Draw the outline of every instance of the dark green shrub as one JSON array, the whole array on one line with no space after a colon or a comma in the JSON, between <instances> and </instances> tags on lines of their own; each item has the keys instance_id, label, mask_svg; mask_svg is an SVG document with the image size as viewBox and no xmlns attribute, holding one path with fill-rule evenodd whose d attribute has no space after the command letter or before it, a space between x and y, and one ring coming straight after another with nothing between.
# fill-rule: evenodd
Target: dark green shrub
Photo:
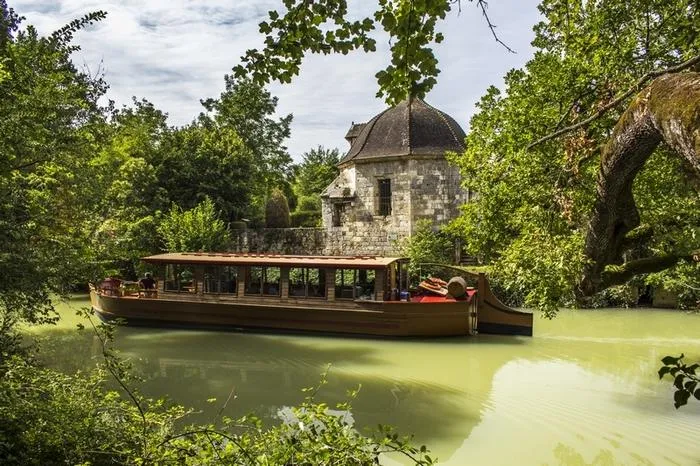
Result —
<instances>
[{"instance_id":1,"label":"dark green shrub","mask_svg":"<svg viewBox=\"0 0 700 466\"><path fill-rule=\"evenodd\" d=\"M316 196L303 196L298 199L297 211L320 211L321 207L321 201L320 197Z\"/></svg>"},{"instance_id":2,"label":"dark green shrub","mask_svg":"<svg viewBox=\"0 0 700 466\"><path fill-rule=\"evenodd\" d=\"M291 223L292 227L316 227L320 225L321 219L321 212L318 210L311 211L298 211L291 214Z\"/></svg>"},{"instance_id":3,"label":"dark green shrub","mask_svg":"<svg viewBox=\"0 0 700 466\"><path fill-rule=\"evenodd\" d=\"M287 199L283 192L277 188L272 191L266 205L266 227L271 228L288 228L290 225L290 214Z\"/></svg>"}]
</instances>

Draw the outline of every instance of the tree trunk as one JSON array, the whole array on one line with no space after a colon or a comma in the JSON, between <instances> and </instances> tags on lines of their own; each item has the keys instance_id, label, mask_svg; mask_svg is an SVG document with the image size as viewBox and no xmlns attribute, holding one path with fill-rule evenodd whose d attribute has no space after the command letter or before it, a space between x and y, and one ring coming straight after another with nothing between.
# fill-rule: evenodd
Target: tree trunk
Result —
<instances>
[{"instance_id":1,"label":"tree trunk","mask_svg":"<svg viewBox=\"0 0 700 466\"><path fill-rule=\"evenodd\" d=\"M632 192L633 180L658 145L663 141L689 163L696 173L700 174L700 73L679 73L665 75L658 78L637 95L616 125L602 153L597 185L597 195L588 228L584 252L588 262L585 266L578 292L581 297L590 296L603 289L611 283L609 274L605 276L604 272L606 265L622 263L626 234L639 225L640 219ZM675 264L666 257L662 260L650 261L663 269ZM628 270L637 270L631 262L625 265ZM649 270L647 266L641 270Z\"/></svg>"}]
</instances>

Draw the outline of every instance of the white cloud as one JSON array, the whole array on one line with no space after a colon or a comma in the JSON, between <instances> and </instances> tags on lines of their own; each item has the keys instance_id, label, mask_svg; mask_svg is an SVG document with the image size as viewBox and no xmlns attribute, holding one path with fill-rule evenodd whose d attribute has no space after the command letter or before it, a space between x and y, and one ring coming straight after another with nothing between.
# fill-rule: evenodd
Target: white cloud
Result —
<instances>
[{"instance_id":1,"label":"white cloud","mask_svg":"<svg viewBox=\"0 0 700 466\"><path fill-rule=\"evenodd\" d=\"M223 75L229 72L246 49L260 46L262 40L257 27L269 10L279 8L282 2L273 0L147 0L102 1L88 0L17 0L10 4L43 33L47 33L88 12L100 9L108 12L107 19L76 36L76 41L83 49L75 55L75 62L95 70L101 65L111 86L108 96L119 104L128 104L133 96L147 99L169 114L171 125L187 124L202 110L199 99L216 96L223 90ZM479 10L471 3L463 2L461 15L453 11L442 25L446 40L435 48L441 71L437 85L426 98L429 103L451 115L466 129L475 104L490 84L502 84L502 77L510 68L522 66L531 55L532 26L538 19L537 0L503 0L490 3L489 15L498 26L497 32L518 54L511 54L494 41ZM386 106L375 97L377 86L374 75L388 63L388 46L385 38L379 40L377 54L356 52L349 55L308 56L303 65L301 75L288 85L273 84L270 89L279 99L278 114L293 113L292 136L287 145L293 157L299 159L303 152L318 145L348 149L343 137L351 122L367 121ZM351 2L351 15L369 16L377 4L371 0Z\"/></svg>"}]
</instances>

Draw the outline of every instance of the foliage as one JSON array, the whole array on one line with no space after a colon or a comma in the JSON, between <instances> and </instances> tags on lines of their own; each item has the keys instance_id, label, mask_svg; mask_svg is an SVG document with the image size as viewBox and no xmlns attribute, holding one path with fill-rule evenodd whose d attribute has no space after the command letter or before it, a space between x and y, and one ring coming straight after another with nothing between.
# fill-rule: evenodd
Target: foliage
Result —
<instances>
[{"instance_id":1,"label":"foliage","mask_svg":"<svg viewBox=\"0 0 700 466\"><path fill-rule=\"evenodd\" d=\"M700 381L700 376L695 372L700 368L700 364L695 363L689 366L683 362L684 354L682 354L678 357L667 356L662 359L663 366L657 371L661 380L666 374L674 379L674 386L676 390L674 394L674 405L676 409L686 404L692 395L700 401L700 388L697 386Z\"/></svg>"},{"instance_id":2,"label":"foliage","mask_svg":"<svg viewBox=\"0 0 700 466\"><path fill-rule=\"evenodd\" d=\"M284 5L288 12L281 15L276 11L269 11L269 21L264 21L259 24L259 32L266 35L264 48L261 52L255 49L249 50L241 59L244 64L234 68L234 73L238 78L249 74L256 83L263 85L273 80L289 83L293 76L297 75L305 52L328 54L332 52L340 52L344 54L359 48L369 51L375 50L375 41L367 35L374 27L373 23L369 18L362 21L347 21L347 0L323 0L316 2L285 0Z\"/></svg>"},{"instance_id":3,"label":"foliage","mask_svg":"<svg viewBox=\"0 0 700 466\"><path fill-rule=\"evenodd\" d=\"M251 49L241 58L242 64L233 68L236 77L248 76L255 82L262 85L274 80L287 84L298 73L305 53L347 53L360 49L370 53L376 50L376 40L370 33L379 25L388 34L391 54L391 64L376 74L379 87L377 97L384 97L388 104L392 105L410 96L424 97L436 83L438 73L437 62L431 46L443 42L444 36L436 30L437 23L444 19L455 2L450 0L425 1L403 0L379 0L377 9L373 16L354 21L349 20L347 0L325 0L310 2L302 0L284 0L285 12L272 11L268 12L269 20L259 23L259 32L265 35L263 50ZM486 8L486 2L479 0L469 0L479 7L489 23Z\"/></svg>"},{"instance_id":4,"label":"foliage","mask_svg":"<svg viewBox=\"0 0 700 466\"><path fill-rule=\"evenodd\" d=\"M401 438L391 428L382 426L374 437L363 436L354 428L350 402L338 404L335 410L314 398L326 382L325 374L318 386L304 390L309 394L301 405L281 409L278 414L279 423L265 428L260 419L252 415L237 419L217 418L216 425L187 425L184 420L193 410L144 397L135 387L137 381L131 374L131 369L112 346L115 327L111 324L94 325L90 310L83 310L79 313L88 319L102 347L104 361L98 369L86 374L67 375L53 370L39 368L16 356L3 362L0 380L0 455L7 465L74 464L238 464L255 465L302 464L326 465L335 464L371 466L378 463L379 454L390 452L406 455L414 465L429 465L435 463L425 447L415 448L408 438ZM119 389L107 389L108 374ZM357 396L359 389L348 393L351 402Z\"/></svg>"},{"instance_id":5,"label":"foliage","mask_svg":"<svg viewBox=\"0 0 700 466\"><path fill-rule=\"evenodd\" d=\"M276 111L278 99L272 96L267 90L247 79L239 79L226 75L225 80L225 89L218 99L207 99L201 102L209 113L200 116L197 124L205 129L217 128L222 131L231 131L239 137L243 144L250 152L250 164L236 172L239 177L246 176L249 180L247 184L250 200L233 198L226 198L248 206L246 217L256 219L262 219L264 210L265 201L273 188L287 185L291 172L291 160L283 141L290 136L291 113L277 120L272 118ZM243 180L239 178L235 181L242 184ZM229 218L235 221L241 217Z\"/></svg>"},{"instance_id":6,"label":"foliage","mask_svg":"<svg viewBox=\"0 0 700 466\"><path fill-rule=\"evenodd\" d=\"M310 196L299 197L297 203L297 210L302 211L314 211L320 214L321 206L321 202L320 197Z\"/></svg>"},{"instance_id":7,"label":"foliage","mask_svg":"<svg viewBox=\"0 0 700 466\"><path fill-rule=\"evenodd\" d=\"M534 293L527 302L551 314L558 306L571 300L583 268L583 255L576 250L582 247L595 194L600 147L629 99L583 129L527 149L530 143L559 128L579 122L626 90L648 71L682 62L699 50L700 36L689 32L700 19L700 11L695 3L686 1L660 2L646 0L599 2L544 0L539 6L544 20L535 26L535 55L523 69L512 70L506 75L504 92L491 86L478 104L479 112L472 118L465 153L452 155L451 160L459 166L465 188L480 194L474 201L464 206L462 214L449 230L462 237L468 253L482 257L499 273L505 286ZM659 148L637 178L634 189L643 227L654 227L630 244L629 257L640 257L633 254L661 254L686 250L698 235L700 197L689 171L663 148Z\"/></svg>"},{"instance_id":8,"label":"foliage","mask_svg":"<svg viewBox=\"0 0 700 466\"><path fill-rule=\"evenodd\" d=\"M316 227L320 226L321 218L321 212L318 210L299 210L290 214L290 225L293 227Z\"/></svg>"},{"instance_id":9,"label":"foliage","mask_svg":"<svg viewBox=\"0 0 700 466\"><path fill-rule=\"evenodd\" d=\"M290 215L289 208L286 197L280 189L273 189L267 202L265 211L266 227L271 228L288 228L290 225Z\"/></svg>"},{"instance_id":10,"label":"foliage","mask_svg":"<svg viewBox=\"0 0 700 466\"><path fill-rule=\"evenodd\" d=\"M104 132L106 141L91 159L86 171L90 181L87 185L92 191L91 197L94 202L90 207L90 228L93 232L91 249L105 267L115 266L129 274L133 274L141 257L152 254L161 248L156 230L161 214L169 205L169 196L158 180L159 175L154 162L163 149L163 140L168 135L167 116L146 100L134 100L133 107L112 111L111 122L105 122Z\"/></svg>"},{"instance_id":11,"label":"foliage","mask_svg":"<svg viewBox=\"0 0 700 466\"><path fill-rule=\"evenodd\" d=\"M154 162L159 186L167 193L169 200L184 209L190 209L207 198L211 198L225 221L238 220L254 213L251 206L263 184L260 178L259 167L253 152L246 145L234 129L207 123L194 123L185 127L172 131L165 142L165 150L161 152L161 158Z\"/></svg>"},{"instance_id":12,"label":"foliage","mask_svg":"<svg viewBox=\"0 0 700 466\"><path fill-rule=\"evenodd\" d=\"M571 235L553 236L541 231L522 233L520 238L513 242L504 253L494 274L509 292L524 295L523 306L541 310L545 316L550 318L554 316L560 304L572 304L574 300L573 289L580 276L579 266L582 262L583 238Z\"/></svg>"},{"instance_id":13,"label":"foliage","mask_svg":"<svg viewBox=\"0 0 700 466\"><path fill-rule=\"evenodd\" d=\"M168 127L166 115L146 100L134 100L133 105L112 111L111 120L103 125L105 143L89 163L85 176L96 204L90 206L91 229L94 233L91 248L104 267L118 267L126 277L138 275L139 258L156 252L162 248L157 227L163 215L173 204L183 210L193 209L207 198L211 199L223 222L247 219L259 224L264 217L264 200L272 186L286 186L288 156L281 142L288 135L291 116L275 121L271 117L276 107L276 99L262 89L247 82L236 83L227 80L227 89L219 99L209 99L204 103L209 111L190 124L180 128Z\"/></svg>"},{"instance_id":14,"label":"foliage","mask_svg":"<svg viewBox=\"0 0 700 466\"><path fill-rule=\"evenodd\" d=\"M230 234L226 224L221 220L211 199L207 198L191 210L183 210L174 204L169 213L163 219L157 228L167 251L174 252L197 251L224 251L230 243Z\"/></svg>"},{"instance_id":15,"label":"foliage","mask_svg":"<svg viewBox=\"0 0 700 466\"><path fill-rule=\"evenodd\" d=\"M646 282L655 286L660 287L678 296L678 304L681 309L693 309L700 308L700 263L695 263L681 263L674 268L650 275L646 278Z\"/></svg>"},{"instance_id":16,"label":"foliage","mask_svg":"<svg viewBox=\"0 0 700 466\"><path fill-rule=\"evenodd\" d=\"M331 150L327 149L322 146L319 146L303 154L301 163L295 167L294 189L299 198L299 210L313 210L301 205L301 199L304 197L311 197L319 199L319 208L320 206L320 195L323 191L337 176L339 172L337 165L340 160L340 154L337 148Z\"/></svg>"},{"instance_id":17,"label":"foliage","mask_svg":"<svg viewBox=\"0 0 700 466\"><path fill-rule=\"evenodd\" d=\"M90 198L83 190L81 171L99 136L97 129L103 114L96 101L106 88L104 82L79 72L70 61L70 54L77 49L70 41L74 32L104 18L105 12L91 13L46 37L42 37L32 26L22 27L22 20L4 0L0 0L0 62L2 66L0 120L0 243L0 354L16 351L18 341L14 329L19 322L39 323L53 320L50 294L63 293L89 268L86 233L82 228Z\"/></svg>"},{"instance_id":18,"label":"foliage","mask_svg":"<svg viewBox=\"0 0 700 466\"><path fill-rule=\"evenodd\" d=\"M454 238L443 231L435 231L430 220L425 219L418 221L411 236L398 241L394 246L399 256L410 258L409 269L409 273L412 277L417 276L419 263L450 264L454 262L454 253L455 247Z\"/></svg>"}]
</instances>

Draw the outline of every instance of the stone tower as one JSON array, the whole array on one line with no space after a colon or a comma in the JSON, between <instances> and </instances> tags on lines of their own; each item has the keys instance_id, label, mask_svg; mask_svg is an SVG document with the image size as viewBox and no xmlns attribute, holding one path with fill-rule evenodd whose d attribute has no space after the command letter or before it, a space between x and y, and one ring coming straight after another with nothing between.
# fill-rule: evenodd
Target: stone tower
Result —
<instances>
[{"instance_id":1,"label":"stone tower","mask_svg":"<svg viewBox=\"0 0 700 466\"><path fill-rule=\"evenodd\" d=\"M411 235L418 221L428 219L437 227L456 217L460 205L468 200L468 195L461 189L458 169L446 163L445 152L463 152L465 133L454 119L417 98L410 98L384 111L364 124L352 124L346 138L352 146L339 163L340 174L322 193L323 226L327 233L325 252L331 254L389 255L393 253L395 242Z\"/></svg>"}]
</instances>

